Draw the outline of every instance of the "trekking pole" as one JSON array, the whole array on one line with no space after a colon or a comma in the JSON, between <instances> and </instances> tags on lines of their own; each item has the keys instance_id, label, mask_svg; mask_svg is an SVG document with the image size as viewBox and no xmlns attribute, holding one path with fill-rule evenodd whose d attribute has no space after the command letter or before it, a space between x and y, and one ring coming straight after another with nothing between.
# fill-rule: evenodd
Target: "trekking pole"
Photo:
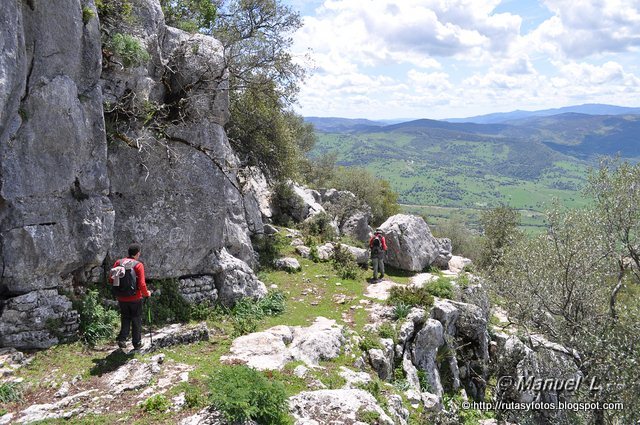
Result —
<instances>
[{"instance_id":1,"label":"trekking pole","mask_svg":"<svg viewBox=\"0 0 640 425\"><path fill-rule=\"evenodd\" d=\"M147 318L149 330L150 338L150 349L153 343L152 339L152 335L151 318L151 306L150 297L145 298L145 302L147 305Z\"/></svg>"}]
</instances>

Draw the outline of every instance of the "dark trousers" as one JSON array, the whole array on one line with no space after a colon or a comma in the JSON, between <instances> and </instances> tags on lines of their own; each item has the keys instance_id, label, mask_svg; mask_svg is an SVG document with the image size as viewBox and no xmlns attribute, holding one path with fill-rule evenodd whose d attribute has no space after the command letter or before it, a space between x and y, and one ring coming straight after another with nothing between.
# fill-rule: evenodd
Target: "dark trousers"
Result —
<instances>
[{"instance_id":1,"label":"dark trousers","mask_svg":"<svg viewBox=\"0 0 640 425\"><path fill-rule=\"evenodd\" d=\"M121 321L121 327L120 332L117 338L117 341L128 341L130 330L132 330L132 342L135 348L141 346L142 334L142 317L143 311L142 304L143 306L142 299L138 301L128 302L119 302Z\"/></svg>"}]
</instances>

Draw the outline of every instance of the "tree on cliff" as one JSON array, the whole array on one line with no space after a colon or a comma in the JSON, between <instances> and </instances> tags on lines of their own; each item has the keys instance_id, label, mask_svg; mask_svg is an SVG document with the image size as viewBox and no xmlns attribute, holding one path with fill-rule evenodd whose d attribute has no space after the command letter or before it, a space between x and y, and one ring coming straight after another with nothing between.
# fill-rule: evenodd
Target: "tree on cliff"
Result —
<instances>
[{"instance_id":1,"label":"tree on cliff","mask_svg":"<svg viewBox=\"0 0 640 425\"><path fill-rule=\"evenodd\" d=\"M305 76L305 69L293 59L289 51L292 44L291 35L302 26L300 15L289 7L276 0L161 0L168 24L191 30L197 28L200 32L212 35L223 43L226 64L229 70L230 100L231 117L226 130L232 145L247 165L257 165L272 178L280 179L294 176L299 162L316 142L312 126L303 122L291 109L298 92L298 86Z\"/></svg>"}]
</instances>

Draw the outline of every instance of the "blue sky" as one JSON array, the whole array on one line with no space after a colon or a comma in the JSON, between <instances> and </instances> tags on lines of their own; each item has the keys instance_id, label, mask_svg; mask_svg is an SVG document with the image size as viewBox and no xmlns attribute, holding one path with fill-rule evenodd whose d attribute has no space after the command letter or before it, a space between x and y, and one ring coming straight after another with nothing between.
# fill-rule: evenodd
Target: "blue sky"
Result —
<instances>
[{"instance_id":1,"label":"blue sky","mask_svg":"<svg viewBox=\"0 0 640 425\"><path fill-rule=\"evenodd\" d=\"M518 109L531 110L587 103L606 103L627 106L640 106L640 1L634 0L368 0L282 0L303 15L304 27L294 34L293 56L311 70L301 89L297 111L306 116L330 116L373 119L462 117Z\"/></svg>"}]
</instances>

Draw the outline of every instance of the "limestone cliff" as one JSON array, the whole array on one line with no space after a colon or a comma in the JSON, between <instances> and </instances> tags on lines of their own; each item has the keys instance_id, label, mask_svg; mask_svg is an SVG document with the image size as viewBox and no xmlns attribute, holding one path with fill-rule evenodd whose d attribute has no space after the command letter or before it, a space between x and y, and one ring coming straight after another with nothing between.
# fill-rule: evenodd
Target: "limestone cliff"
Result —
<instances>
[{"instance_id":1,"label":"limestone cliff","mask_svg":"<svg viewBox=\"0 0 640 425\"><path fill-rule=\"evenodd\" d=\"M214 294L255 295L265 291L249 267L239 266L235 259L253 264L254 256L250 241L251 232L262 232L261 212L252 193L244 193L238 179L239 161L229 145L223 127L228 117L227 81L220 43L209 37L189 34L166 26L158 0L134 0L128 18L101 23L92 0L60 0L53 5L39 0L6 0L0 6L0 244L2 273L0 287L0 346L47 347L75 334L78 318L65 294L89 282L101 282L104 265L122 255L130 241L141 242L148 278L189 278L208 275L216 287ZM148 60L128 64L109 43L117 33L128 36L148 53ZM227 291L239 279L246 285Z\"/></svg>"}]
</instances>

